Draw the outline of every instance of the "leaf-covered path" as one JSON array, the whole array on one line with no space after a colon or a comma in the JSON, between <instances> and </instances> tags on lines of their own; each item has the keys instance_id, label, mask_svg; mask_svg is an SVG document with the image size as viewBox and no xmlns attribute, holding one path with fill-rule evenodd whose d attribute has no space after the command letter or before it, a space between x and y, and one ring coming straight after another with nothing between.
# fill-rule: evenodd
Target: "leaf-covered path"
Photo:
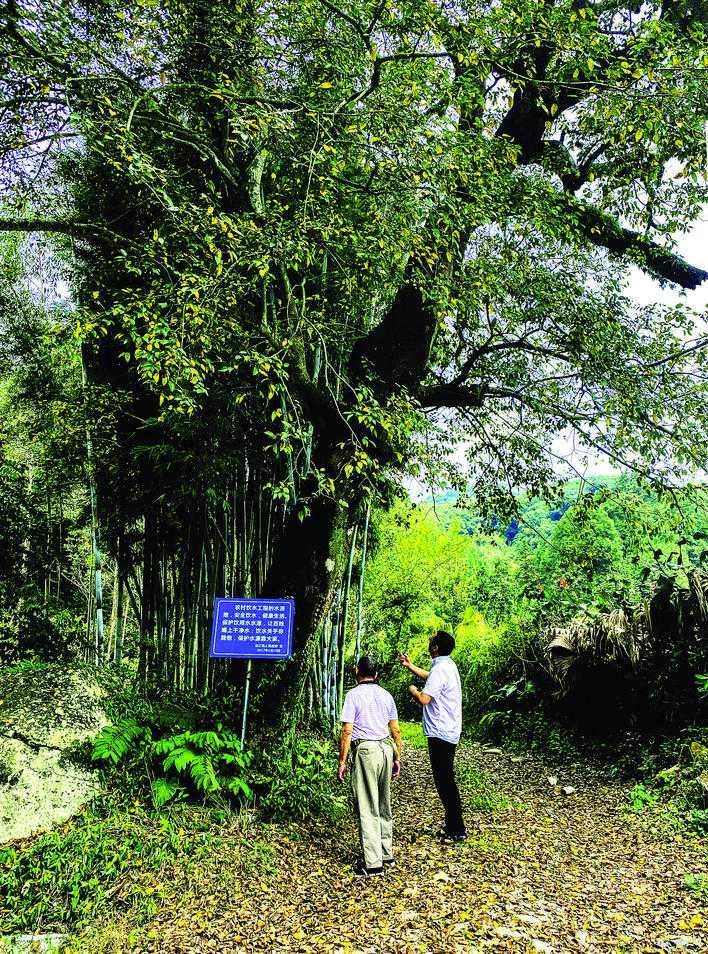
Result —
<instances>
[{"instance_id":1,"label":"leaf-covered path","mask_svg":"<svg viewBox=\"0 0 708 954\"><path fill-rule=\"evenodd\" d=\"M179 954L216 950L236 954L277 951L302 952L416 952L532 951L549 952L634 952L708 949L708 918L701 911L701 900L686 887L684 875L705 870L705 846L675 834L658 811L628 815L623 787L603 781L586 765L552 772L537 760L465 746L458 755L460 774L470 786L482 771L500 793L495 810L469 812L470 840L462 847L442 847L429 832L439 824L438 807L424 751L409 748L395 792L397 864L385 877L356 882L348 869L357 851L352 820L340 826L252 826L247 838L257 846L248 865L243 866L243 834L237 834L199 867L171 883L152 922L128 939L119 922L102 938L103 950ZM568 796L548 784L550 774L577 790ZM468 788L468 800L483 805L488 796L475 794Z\"/></svg>"}]
</instances>

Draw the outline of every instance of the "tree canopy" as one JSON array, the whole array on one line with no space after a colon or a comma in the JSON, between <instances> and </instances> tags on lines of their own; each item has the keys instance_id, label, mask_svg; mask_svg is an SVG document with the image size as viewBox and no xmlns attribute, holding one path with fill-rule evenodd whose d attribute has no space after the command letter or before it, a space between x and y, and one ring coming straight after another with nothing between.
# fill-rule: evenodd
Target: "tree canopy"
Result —
<instances>
[{"instance_id":1,"label":"tree canopy","mask_svg":"<svg viewBox=\"0 0 708 954\"><path fill-rule=\"evenodd\" d=\"M297 598L296 672L286 680L302 688L315 630L331 603L346 561L345 534L368 496L388 497L402 475L425 470L460 483L449 449L464 442L478 500L509 510L513 486L538 491L555 480L553 438L572 428L587 446L657 482L672 483L706 462L706 334L685 306L639 308L626 294L629 265L680 288L696 288L708 274L674 252L674 238L696 219L704 196L704 131L708 89L704 0L634 4L572 0L477 3L299 0L261 4L207 0L67 3L9 0L1 6L0 175L8 189L0 215L0 231L51 235L66 272L81 350L103 534L128 567L142 562L141 625L192 652L187 589L199 599L224 588ZM237 539L223 515L257 499L257 551L221 564L202 589L204 559ZM156 592L179 589L184 612L165 624ZM167 571L163 561L182 546L190 560Z\"/></svg>"}]
</instances>

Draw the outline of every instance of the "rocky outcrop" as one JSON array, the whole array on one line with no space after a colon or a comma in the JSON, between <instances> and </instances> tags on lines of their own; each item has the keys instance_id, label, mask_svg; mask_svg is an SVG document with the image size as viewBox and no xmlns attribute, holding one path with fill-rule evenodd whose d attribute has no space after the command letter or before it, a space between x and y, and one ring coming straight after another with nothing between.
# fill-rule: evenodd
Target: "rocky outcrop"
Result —
<instances>
[{"instance_id":1,"label":"rocky outcrop","mask_svg":"<svg viewBox=\"0 0 708 954\"><path fill-rule=\"evenodd\" d=\"M90 670L78 667L67 668L58 664L13 672L0 670L0 843L22 838L46 830L70 817L99 791L97 773L77 757L77 750L96 735L109 722L102 708L102 691Z\"/></svg>"}]
</instances>

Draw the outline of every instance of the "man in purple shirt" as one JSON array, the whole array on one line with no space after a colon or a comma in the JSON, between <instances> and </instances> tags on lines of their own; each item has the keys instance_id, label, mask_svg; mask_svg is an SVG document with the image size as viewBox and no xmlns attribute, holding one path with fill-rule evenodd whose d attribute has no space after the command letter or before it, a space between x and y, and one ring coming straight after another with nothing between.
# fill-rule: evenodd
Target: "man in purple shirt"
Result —
<instances>
[{"instance_id":1,"label":"man in purple shirt","mask_svg":"<svg viewBox=\"0 0 708 954\"><path fill-rule=\"evenodd\" d=\"M428 741L429 756L434 782L445 812L445 827L440 833L444 839L455 842L463 842L466 837L461 801L454 771L454 758L462 727L462 697L460 676L456 666L450 655L455 645L454 636L444 631L438 631L429 642L429 651L432 658L431 670L427 671L414 665L407 654L401 654L401 663L415 675L426 681L422 691L412 684L409 689L412 696L423 708L423 729Z\"/></svg>"},{"instance_id":2,"label":"man in purple shirt","mask_svg":"<svg viewBox=\"0 0 708 954\"><path fill-rule=\"evenodd\" d=\"M352 769L351 778L355 809L359 820L360 839L363 857L355 869L355 876L360 877L383 874L384 866L393 863L392 822L390 795L390 779L400 774L401 737L396 707L392 696L377 683L377 667L371 656L362 656L354 670L358 685L346 694L341 715L340 755L337 778L342 782L347 771L347 759L351 747L352 755Z\"/></svg>"}]
</instances>

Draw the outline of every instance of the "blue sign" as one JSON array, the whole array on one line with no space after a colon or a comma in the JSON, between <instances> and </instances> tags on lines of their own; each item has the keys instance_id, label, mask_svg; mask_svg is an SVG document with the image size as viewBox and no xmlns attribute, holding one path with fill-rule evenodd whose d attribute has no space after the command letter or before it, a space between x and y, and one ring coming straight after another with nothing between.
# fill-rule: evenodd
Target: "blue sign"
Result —
<instances>
[{"instance_id":1,"label":"blue sign","mask_svg":"<svg viewBox=\"0 0 708 954\"><path fill-rule=\"evenodd\" d=\"M294 600L216 598L214 608L210 657L223 657L253 659L285 659L291 657L294 614Z\"/></svg>"}]
</instances>

